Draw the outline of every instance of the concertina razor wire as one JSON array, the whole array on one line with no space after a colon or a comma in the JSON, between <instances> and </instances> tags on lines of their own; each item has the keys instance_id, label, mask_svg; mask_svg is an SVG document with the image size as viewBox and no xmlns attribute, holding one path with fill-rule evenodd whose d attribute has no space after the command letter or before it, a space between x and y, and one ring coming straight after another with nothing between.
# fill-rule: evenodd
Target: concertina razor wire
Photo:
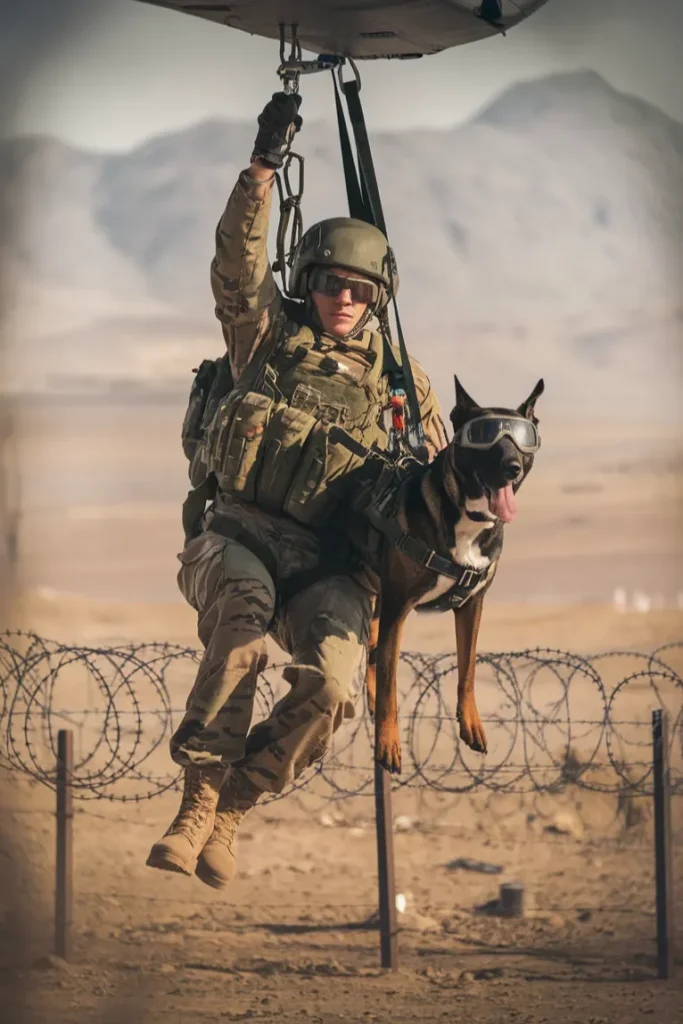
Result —
<instances>
[{"instance_id":1,"label":"concertina razor wire","mask_svg":"<svg viewBox=\"0 0 683 1024\"><path fill-rule=\"evenodd\" d=\"M648 796L652 793L651 710L667 709L671 723L671 777L673 793L683 793L683 642L674 642L647 653L621 650L590 656L546 648L477 655L477 700L490 745L486 757L472 752L461 742L456 714L456 655L403 652L399 672L399 711L403 756L403 773L393 780L397 788L425 788L442 794L554 792L569 784L597 792ZM48 640L28 631L0 633L0 767L23 773L54 789L58 729L71 728L76 735L73 792L77 798L141 801L179 787L180 771L170 760L167 742L181 717L201 654L191 647L155 642L110 646L76 646ZM280 795L310 787L312 780L333 800L373 794L373 726L361 686L355 718L346 721L335 735L332 751ZM254 720L266 717L287 686L278 678L282 665L272 664L259 677Z\"/></svg>"}]
</instances>

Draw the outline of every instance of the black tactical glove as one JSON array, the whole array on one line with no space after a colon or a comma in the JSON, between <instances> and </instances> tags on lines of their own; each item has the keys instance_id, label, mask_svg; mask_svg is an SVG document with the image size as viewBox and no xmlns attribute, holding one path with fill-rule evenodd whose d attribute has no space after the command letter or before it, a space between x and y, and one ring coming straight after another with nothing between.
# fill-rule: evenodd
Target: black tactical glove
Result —
<instances>
[{"instance_id":1,"label":"black tactical glove","mask_svg":"<svg viewBox=\"0 0 683 1024\"><path fill-rule=\"evenodd\" d=\"M259 131L256 137L252 159L259 158L270 166L277 168L281 167L288 154L295 134L302 126L302 118L297 114L301 101L301 96L296 93L275 93L258 118Z\"/></svg>"}]
</instances>

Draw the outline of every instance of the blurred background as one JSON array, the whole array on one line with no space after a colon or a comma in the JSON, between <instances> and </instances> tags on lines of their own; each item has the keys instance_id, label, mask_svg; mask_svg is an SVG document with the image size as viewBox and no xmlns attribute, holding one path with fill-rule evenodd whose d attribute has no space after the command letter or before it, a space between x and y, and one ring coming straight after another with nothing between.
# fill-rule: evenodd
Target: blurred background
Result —
<instances>
[{"instance_id":1,"label":"blurred background","mask_svg":"<svg viewBox=\"0 0 683 1024\"><path fill-rule=\"evenodd\" d=\"M585 652L652 647L680 639L683 616L683 295L683 66L680 61L683 9L678 0L551 1L513 32L413 62L362 62L363 97L389 231L401 276L400 307L409 350L423 363L449 418L454 371L480 404L518 405L542 375L547 388L538 405L543 441L484 612L480 651L506 651L545 646ZM182 546L180 507L188 485L179 434L194 367L223 350L208 279L215 226L239 172L249 161L257 114L279 85L277 44L130 0L25 0L2 5L0 16L0 573L3 628L21 627L68 645L160 641L197 646L193 615L176 590L177 552ZM81 954L99 942L91 974L58 973L36 991L34 1013L48 1013L58 987L73 1021L127 981L141 949L181 945L198 900L197 887L180 892L178 879L148 878L145 851L172 815L178 797L171 793L135 808L101 802L79 832ZM615 874L599 819L617 815L617 797L604 803L569 794L570 826L554 830L563 849L549 848L536 808L516 803L506 832L500 801L455 816L469 856L500 858L531 885L541 876L548 905L561 874L562 899L573 907L642 891L643 872L651 871L651 836L643 831L640 863L631 849ZM0 855L14 873L0 909L14 939L20 932L34 952L45 947L52 923L52 792L3 768ZM266 902L249 919L255 951L284 934L262 924L295 862L333 866L340 838L319 828L349 827L342 841L359 849L325 886L328 897L375 863L371 834L361 822L331 818L298 830L294 804L286 802L275 834L272 807L254 828L252 839L271 829L266 851L256 842L235 899L243 912L260 892ZM304 126L295 147L306 159L305 224L346 211L331 82L320 74L302 80ZM406 825L400 882L425 906L436 898L424 876L451 848ZM454 649L451 617L410 618L405 647L435 654ZM62 674L61 709L95 702L91 672ZM172 992L181 954L173 949L150 967L157 996ZM484 901L488 882L475 878L462 896L461 881L438 882L439 899ZM217 1000L211 1020L223 1017L217 989L185 981L177 1013L190 1012L193 995ZM630 689L626 715L646 729L653 696ZM631 925L598 917L592 937L598 949L606 935L625 942ZM205 909L202 916L235 956L245 941ZM405 820L437 820L437 802L418 793ZM162 744L154 752L154 772L171 769ZM601 1021L622 1019L607 994ZM340 915L330 912L327 963ZM179 706L190 680L183 675L172 695ZM551 944L566 937L552 911ZM118 962L123 975L107 978L102 963ZM320 892L311 884L299 910ZM478 1021L495 1004L483 998ZM610 824L609 843L624 835ZM374 882L362 890L371 906Z\"/></svg>"},{"instance_id":2,"label":"blurred background","mask_svg":"<svg viewBox=\"0 0 683 1024\"><path fill-rule=\"evenodd\" d=\"M683 603L680 512L683 182L683 75L675 51L683 16L676 2L659 3L656 18L643 3L596 4L550 2L517 31L416 61L363 62L363 94L387 219L401 274L400 306L409 346L431 377L446 414L452 405L453 371L482 404L517 405L541 375L547 388L540 405L544 446L526 486L491 602L624 604L658 610ZM208 279L215 225L240 170L249 162L256 115L278 85L275 43L129 0L42 5L34 1L8 10L2 44L10 88L0 143L0 195L13 227L3 235L6 363L1 386L22 429L17 534L26 588L115 601L174 602L180 504L187 485L178 436L193 366L222 350ZM330 76L317 75L302 80L304 126L296 145L306 159L305 223L346 211ZM66 28L56 43L50 32L62 8ZM38 36L46 40L41 59L27 69Z\"/></svg>"}]
</instances>

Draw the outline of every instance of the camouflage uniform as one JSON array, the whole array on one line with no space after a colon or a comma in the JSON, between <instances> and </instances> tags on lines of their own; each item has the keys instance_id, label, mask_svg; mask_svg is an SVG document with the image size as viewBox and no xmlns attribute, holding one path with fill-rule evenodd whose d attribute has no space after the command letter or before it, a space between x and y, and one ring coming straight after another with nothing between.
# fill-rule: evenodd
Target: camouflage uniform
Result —
<instances>
[{"instance_id":1,"label":"camouflage uniform","mask_svg":"<svg viewBox=\"0 0 683 1024\"><path fill-rule=\"evenodd\" d=\"M216 889L228 884L235 872L234 841L237 824L265 791L279 793L328 750L332 736L345 719L354 716L354 703L364 680L368 636L375 596L371 575L332 572L286 598L282 589L293 575L316 569L321 559L321 536L311 510L327 507L326 468L332 464L343 488L351 478L338 448L324 468L313 486L308 459L317 457L320 434L327 459L330 450L323 422L296 405L295 383L307 400L313 389L306 359L331 360L333 384L327 381L322 416L348 415L344 428L356 439L386 447L388 437L381 423L381 409L389 406L389 389L376 334L357 332L343 343L286 318L290 315L271 273L266 246L273 182L257 182L246 170L240 175L218 227L211 282L235 386L212 419L206 443L196 454L216 476L219 491L204 518L204 532L190 540L180 555L179 588L198 615L198 633L205 650L182 722L171 740L171 756L185 768L181 808L163 838L153 845L146 864L165 870L193 874ZM258 675L266 663L265 640L269 632L293 658L283 673L291 688L265 721L250 729ZM412 363L430 457L446 445L446 437L436 401L423 370ZM283 372L273 369L279 387L291 389L272 415L258 423L259 408L270 399L251 384L252 371L277 348ZM273 500L290 465L290 442L300 421L316 432L312 448L305 446L282 506ZM270 491L249 480L258 472L272 483ZM290 433L268 438L268 431L279 430L280 415ZM263 446L263 457L253 455L252 443ZM211 469L213 447L222 454ZM216 445L209 439L216 421ZM235 419L229 421L231 397Z\"/></svg>"},{"instance_id":2,"label":"camouflage uniform","mask_svg":"<svg viewBox=\"0 0 683 1024\"><path fill-rule=\"evenodd\" d=\"M241 770L261 789L278 793L327 750L332 735L344 719L354 715L354 701L364 678L366 645L375 594L356 578L341 576L320 581L289 600L275 623L276 584L259 558L236 541L213 534L210 530L190 542L179 557L182 564L178 577L181 592L199 614L199 637L206 650L181 724L171 742L172 757L180 764L240 764ZM240 176L216 231L216 255L211 268L212 288L234 379L236 384L281 313L282 299L269 265L266 243L273 184L254 181L246 170ZM214 505L221 515L238 521L271 552L280 580L316 565L320 555L319 536L312 530L288 517L266 512L220 491ZM284 672L293 689L247 739L258 672L265 666L265 636L272 629L294 660ZM420 365L412 363L430 457L446 445L446 437L435 396Z\"/></svg>"}]
</instances>

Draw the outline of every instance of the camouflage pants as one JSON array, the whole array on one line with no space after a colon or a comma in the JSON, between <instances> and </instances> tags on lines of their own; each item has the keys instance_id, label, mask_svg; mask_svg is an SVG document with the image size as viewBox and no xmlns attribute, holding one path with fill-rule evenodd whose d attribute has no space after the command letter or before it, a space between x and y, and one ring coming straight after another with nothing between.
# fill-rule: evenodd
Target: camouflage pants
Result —
<instances>
[{"instance_id":1,"label":"camouflage pants","mask_svg":"<svg viewBox=\"0 0 683 1024\"><path fill-rule=\"evenodd\" d=\"M354 704L364 680L369 627L374 599L371 592L349 577L340 576L319 581L290 599L275 622L276 592L272 578L258 558L239 542L208 532L190 542L179 557L182 563L177 579L183 595L198 612L198 634L205 650L183 719L171 742L171 755L178 764L237 764L259 788L278 794L306 768L326 753L333 735L344 719L354 717ZM265 637L275 629L293 658L282 674L292 688L274 707L269 717L250 730L258 674L266 665Z\"/></svg>"}]
</instances>

